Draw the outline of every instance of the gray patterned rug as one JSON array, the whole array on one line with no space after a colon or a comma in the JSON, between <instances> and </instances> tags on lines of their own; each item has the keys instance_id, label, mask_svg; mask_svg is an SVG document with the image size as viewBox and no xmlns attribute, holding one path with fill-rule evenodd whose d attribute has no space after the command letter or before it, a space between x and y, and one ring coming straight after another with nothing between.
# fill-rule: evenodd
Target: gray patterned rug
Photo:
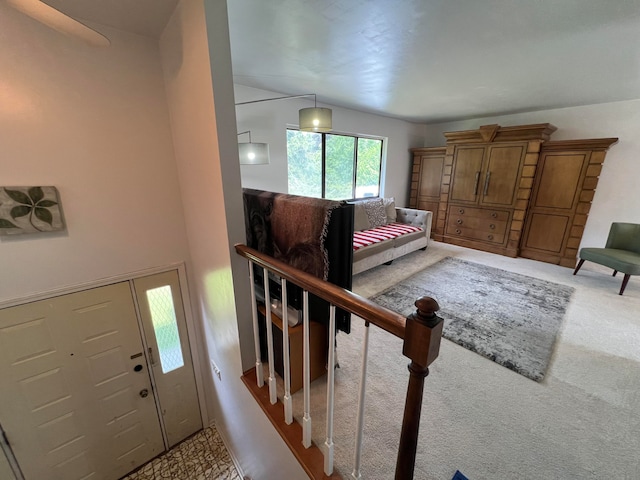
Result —
<instances>
[{"instance_id":1,"label":"gray patterned rug","mask_svg":"<svg viewBox=\"0 0 640 480\"><path fill-rule=\"evenodd\" d=\"M371 298L376 303L406 316L415 311L414 301L425 294L436 299L442 309L437 313L445 320L444 337L466 348L536 381L541 381L544 377L557 335L574 288L450 257L447 257Z\"/></svg>"}]
</instances>

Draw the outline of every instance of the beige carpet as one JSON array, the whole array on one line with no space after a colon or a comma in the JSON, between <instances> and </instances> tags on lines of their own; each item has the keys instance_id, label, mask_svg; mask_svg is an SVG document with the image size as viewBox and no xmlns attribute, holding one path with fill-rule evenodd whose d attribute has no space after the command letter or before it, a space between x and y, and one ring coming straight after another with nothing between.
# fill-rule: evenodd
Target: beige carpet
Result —
<instances>
[{"instance_id":1,"label":"beige carpet","mask_svg":"<svg viewBox=\"0 0 640 480\"><path fill-rule=\"evenodd\" d=\"M617 295L620 280L598 266L587 264L576 278L570 269L519 258L515 259L433 242L426 252L418 252L354 277L354 291L364 296L370 296L447 256L468 260L574 287L574 292L545 380L537 383L446 340L426 382L415 479L450 480L457 468L472 480L557 479L640 479L640 280L633 277L623 297ZM387 479L393 475L408 375L400 341L372 326L368 382L362 478ZM352 319L353 333L338 335L338 354L341 367L336 373L336 418L335 423L336 467L345 477L352 472L355 408L360 366L361 341L364 328L359 319ZM312 390L314 441L323 444L325 432L325 383L321 380L314 382ZM302 392L294 395L294 410L299 417L302 410Z\"/></svg>"}]
</instances>

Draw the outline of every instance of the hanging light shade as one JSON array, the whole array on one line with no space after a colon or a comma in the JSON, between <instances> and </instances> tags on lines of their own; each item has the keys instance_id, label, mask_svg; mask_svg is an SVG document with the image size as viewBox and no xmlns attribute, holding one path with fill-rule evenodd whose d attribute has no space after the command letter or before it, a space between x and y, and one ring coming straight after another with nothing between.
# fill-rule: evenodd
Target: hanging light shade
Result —
<instances>
[{"instance_id":1,"label":"hanging light shade","mask_svg":"<svg viewBox=\"0 0 640 480\"><path fill-rule=\"evenodd\" d=\"M314 96L314 107L299 109L299 128L301 131L316 132L327 132L332 130L332 109L317 107L317 101L316 94L301 94L299 95L290 95L279 97L240 102L235 104L236 106L269 101L307 97Z\"/></svg>"},{"instance_id":2,"label":"hanging light shade","mask_svg":"<svg viewBox=\"0 0 640 480\"><path fill-rule=\"evenodd\" d=\"M269 164L269 145L265 143L238 143L240 164L247 165L262 165Z\"/></svg>"},{"instance_id":3,"label":"hanging light shade","mask_svg":"<svg viewBox=\"0 0 640 480\"><path fill-rule=\"evenodd\" d=\"M328 108L314 107L299 109L299 128L301 131L316 132L327 132L332 130L332 110Z\"/></svg>"},{"instance_id":4,"label":"hanging light shade","mask_svg":"<svg viewBox=\"0 0 640 480\"><path fill-rule=\"evenodd\" d=\"M249 143L238 143L239 159L239 163L242 165L264 165L269 164L270 159L269 152L269 145L266 143L255 143L251 142L251 134L249 130L244 132L238 133L238 136L247 133L249 134Z\"/></svg>"}]
</instances>

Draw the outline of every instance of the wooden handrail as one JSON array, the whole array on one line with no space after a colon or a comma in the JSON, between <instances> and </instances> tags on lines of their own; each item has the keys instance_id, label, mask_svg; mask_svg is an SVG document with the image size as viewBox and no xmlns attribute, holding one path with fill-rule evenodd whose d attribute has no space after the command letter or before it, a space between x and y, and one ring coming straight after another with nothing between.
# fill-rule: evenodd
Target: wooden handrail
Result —
<instances>
[{"instance_id":1,"label":"wooden handrail","mask_svg":"<svg viewBox=\"0 0 640 480\"><path fill-rule=\"evenodd\" d=\"M398 314L380 306L365 298L345 289L326 282L312 275L290 266L243 244L236 244L235 248L237 253L263 268L267 268L279 276L349 312L358 316L386 331L402 339L405 337L406 318Z\"/></svg>"},{"instance_id":2,"label":"wooden handrail","mask_svg":"<svg viewBox=\"0 0 640 480\"><path fill-rule=\"evenodd\" d=\"M415 301L416 312L406 318L336 285L324 281L242 244L235 244L236 252L247 259L340 308L354 314L403 340L403 354L412 361L408 366L410 374L396 465L395 480L413 480L422 404L424 381L429 372L428 367L438 356L443 327L443 320L435 314L439 309L438 303L430 297L423 297Z\"/></svg>"},{"instance_id":3,"label":"wooden handrail","mask_svg":"<svg viewBox=\"0 0 640 480\"><path fill-rule=\"evenodd\" d=\"M400 440L396 465L395 480L409 480L413 479L418 440L424 385L424 380L429 373L428 366L438 357L444 322L436 313L440 307L435 299L428 297L423 297L414 302L418 310L407 318L407 333L403 347L403 354L412 360L408 367L410 376L408 385Z\"/></svg>"}]
</instances>

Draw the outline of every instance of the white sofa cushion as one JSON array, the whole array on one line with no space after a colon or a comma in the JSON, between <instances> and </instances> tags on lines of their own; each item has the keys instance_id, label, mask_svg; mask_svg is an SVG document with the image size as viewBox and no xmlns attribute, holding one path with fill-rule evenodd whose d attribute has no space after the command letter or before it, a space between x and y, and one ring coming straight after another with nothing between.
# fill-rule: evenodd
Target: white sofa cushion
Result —
<instances>
[{"instance_id":1,"label":"white sofa cushion","mask_svg":"<svg viewBox=\"0 0 640 480\"><path fill-rule=\"evenodd\" d=\"M387 219L387 224L393 223L397 221L397 213L395 205L395 200L394 196L389 198L383 198L383 201L385 208Z\"/></svg>"}]
</instances>

